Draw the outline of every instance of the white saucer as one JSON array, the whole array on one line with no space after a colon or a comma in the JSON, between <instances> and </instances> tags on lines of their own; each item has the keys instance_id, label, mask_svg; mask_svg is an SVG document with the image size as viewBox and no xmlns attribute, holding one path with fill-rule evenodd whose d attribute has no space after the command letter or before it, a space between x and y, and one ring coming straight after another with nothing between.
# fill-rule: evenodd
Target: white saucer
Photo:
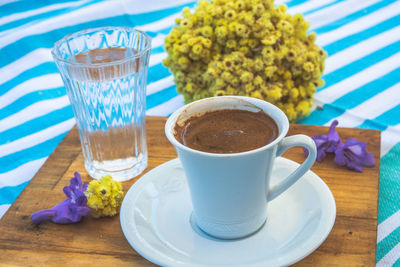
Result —
<instances>
[{"instance_id":1,"label":"white saucer","mask_svg":"<svg viewBox=\"0 0 400 267\"><path fill-rule=\"evenodd\" d=\"M191 225L190 218L192 206L184 172L179 159L174 159L161 165L147 173L132 186L126 195L120 211L120 219L123 232L131 246L140 254L153 263L165 266L286 266L294 263L302 259L319 247L329 234L334 224L336 213L335 201L331 192L327 186L317 175L310 171L305 174L299 181L279 197L269 203L267 222L258 232L247 238L232 241L213 239ZM282 158L277 158L272 174L272 183L277 182L285 177L299 165L295 162Z\"/></svg>"}]
</instances>

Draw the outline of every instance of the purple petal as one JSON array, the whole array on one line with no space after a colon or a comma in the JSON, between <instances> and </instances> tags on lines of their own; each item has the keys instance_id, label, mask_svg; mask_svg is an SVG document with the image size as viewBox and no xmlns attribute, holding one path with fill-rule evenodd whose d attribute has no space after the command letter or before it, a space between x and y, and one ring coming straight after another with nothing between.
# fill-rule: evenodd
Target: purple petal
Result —
<instances>
[{"instance_id":1,"label":"purple petal","mask_svg":"<svg viewBox=\"0 0 400 267\"><path fill-rule=\"evenodd\" d=\"M63 188L63 190L66 196L71 199L75 199L77 198L74 194L79 191L84 192L86 191L88 184L89 183L86 183L82 184L81 177L81 176L78 172L74 172L74 177L70 179L70 185Z\"/></svg>"},{"instance_id":2,"label":"purple petal","mask_svg":"<svg viewBox=\"0 0 400 267\"><path fill-rule=\"evenodd\" d=\"M86 216L90 211L91 210L87 207L83 207L73 204L70 199L67 199L57 205L53 208L57 211L56 215L52 220L53 222L61 224L66 224L79 222L83 216ZM83 208L85 209L80 209Z\"/></svg>"},{"instance_id":3,"label":"purple petal","mask_svg":"<svg viewBox=\"0 0 400 267\"><path fill-rule=\"evenodd\" d=\"M79 173L77 172L75 172L74 175L74 177L70 179L70 186L74 188L79 188L79 187L81 183L81 177Z\"/></svg>"},{"instance_id":4,"label":"purple petal","mask_svg":"<svg viewBox=\"0 0 400 267\"><path fill-rule=\"evenodd\" d=\"M74 193L74 197L73 202L78 206L86 206L87 200L87 199L86 195L82 192L78 190L75 190Z\"/></svg>"},{"instance_id":5,"label":"purple petal","mask_svg":"<svg viewBox=\"0 0 400 267\"><path fill-rule=\"evenodd\" d=\"M313 136L312 138L314 141L317 147L319 147L325 144L328 140L328 136L326 135L323 135L319 136Z\"/></svg>"},{"instance_id":6,"label":"purple petal","mask_svg":"<svg viewBox=\"0 0 400 267\"><path fill-rule=\"evenodd\" d=\"M54 209L56 211L56 215L52 220L53 222L61 224L66 224L75 222L77 222L73 220L74 218L73 214L70 213L70 209L71 201L70 199L67 199L62 202L58 204L54 207L51 209Z\"/></svg>"},{"instance_id":7,"label":"purple petal","mask_svg":"<svg viewBox=\"0 0 400 267\"><path fill-rule=\"evenodd\" d=\"M374 157L373 154L372 154L368 152L367 151L367 155L363 158L363 162L362 162L364 166L371 167L375 165Z\"/></svg>"},{"instance_id":8,"label":"purple petal","mask_svg":"<svg viewBox=\"0 0 400 267\"><path fill-rule=\"evenodd\" d=\"M34 224L38 224L45 221L48 221L55 217L56 213L56 211L52 209L46 209L44 210L43 210L36 212L31 215L31 219Z\"/></svg>"},{"instance_id":9,"label":"purple petal","mask_svg":"<svg viewBox=\"0 0 400 267\"><path fill-rule=\"evenodd\" d=\"M86 191L87 185L87 183L82 184L82 181L81 176L79 172L75 172L74 175L75 178L78 183L77 187L76 188L82 191ZM86 185L86 189L85 187Z\"/></svg>"},{"instance_id":10,"label":"purple petal","mask_svg":"<svg viewBox=\"0 0 400 267\"><path fill-rule=\"evenodd\" d=\"M65 186L63 189L63 191L68 198L73 198L73 189L69 186Z\"/></svg>"},{"instance_id":11,"label":"purple petal","mask_svg":"<svg viewBox=\"0 0 400 267\"><path fill-rule=\"evenodd\" d=\"M347 165L348 169L353 170L358 172L362 172L363 170L362 165L357 163L358 162L353 161L349 161Z\"/></svg>"},{"instance_id":12,"label":"purple petal","mask_svg":"<svg viewBox=\"0 0 400 267\"><path fill-rule=\"evenodd\" d=\"M317 149L317 156L316 160L319 162L321 162L324 157L325 159L326 155L326 147L329 146L329 143L326 135L322 135L320 136L313 136L312 138L314 141L316 145Z\"/></svg>"},{"instance_id":13,"label":"purple petal","mask_svg":"<svg viewBox=\"0 0 400 267\"><path fill-rule=\"evenodd\" d=\"M77 207L77 214L82 217L83 216L85 216L89 214L91 210L89 207L85 206L81 206Z\"/></svg>"},{"instance_id":14,"label":"purple petal","mask_svg":"<svg viewBox=\"0 0 400 267\"><path fill-rule=\"evenodd\" d=\"M320 162L326 157L326 154L324 150L317 150L317 155L316 159L319 163Z\"/></svg>"},{"instance_id":15,"label":"purple petal","mask_svg":"<svg viewBox=\"0 0 400 267\"><path fill-rule=\"evenodd\" d=\"M83 183L83 185L81 186L81 190L82 192L86 192L88 185L88 183L87 182Z\"/></svg>"},{"instance_id":16,"label":"purple petal","mask_svg":"<svg viewBox=\"0 0 400 267\"><path fill-rule=\"evenodd\" d=\"M317 156L316 161L320 162L326 157L327 153L331 153L336 151L338 145L342 144L342 142L337 132L336 131L336 126L338 125L338 121L334 120L331 124L329 130L328 135L313 136L312 138L314 141L316 145L317 149ZM308 156L308 151L304 149L304 153Z\"/></svg>"},{"instance_id":17,"label":"purple petal","mask_svg":"<svg viewBox=\"0 0 400 267\"><path fill-rule=\"evenodd\" d=\"M357 140L353 138L350 138L346 140L345 147L351 150L352 152L353 153L359 156L362 156L365 152L366 143L364 142L360 142Z\"/></svg>"},{"instance_id":18,"label":"purple petal","mask_svg":"<svg viewBox=\"0 0 400 267\"><path fill-rule=\"evenodd\" d=\"M327 139L330 143L330 145L326 150L326 152L333 152L335 151L338 144L341 143L341 140L336 130L336 126L338 125L338 121L336 120L334 120L331 124L329 129L329 133L328 134Z\"/></svg>"},{"instance_id":19,"label":"purple petal","mask_svg":"<svg viewBox=\"0 0 400 267\"><path fill-rule=\"evenodd\" d=\"M355 171L362 172L363 170L363 166L374 166L375 162L372 154L366 151L366 142L359 142L357 139L349 138L344 145L340 144L337 148L335 152L335 162L340 165L344 166L345 165L350 169Z\"/></svg>"},{"instance_id":20,"label":"purple petal","mask_svg":"<svg viewBox=\"0 0 400 267\"><path fill-rule=\"evenodd\" d=\"M343 166L347 164L347 159L344 154L344 145L342 144L340 144L337 148L335 152L335 155L334 162L341 166Z\"/></svg>"}]
</instances>

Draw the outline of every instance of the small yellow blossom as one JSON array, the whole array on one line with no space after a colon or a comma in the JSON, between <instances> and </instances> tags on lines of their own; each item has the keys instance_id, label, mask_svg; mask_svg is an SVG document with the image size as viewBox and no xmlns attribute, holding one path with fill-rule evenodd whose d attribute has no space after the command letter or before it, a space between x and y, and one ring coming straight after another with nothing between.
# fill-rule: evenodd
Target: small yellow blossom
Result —
<instances>
[{"instance_id":1,"label":"small yellow blossom","mask_svg":"<svg viewBox=\"0 0 400 267\"><path fill-rule=\"evenodd\" d=\"M226 92L223 90L220 90L216 91L215 95L218 96L222 96L226 95Z\"/></svg>"},{"instance_id":2,"label":"small yellow blossom","mask_svg":"<svg viewBox=\"0 0 400 267\"><path fill-rule=\"evenodd\" d=\"M231 39L226 42L226 47L232 49L236 49L237 45L237 42L235 40Z\"/></svg>"},{"instance_id":3,"label":"small yellow blossom","mask_svg":"<svg viewBox=\"0 0 400 267\"><path fill-rule=\"evenodd\" d=\"M229 10L225 12L225 18L229 20L234 20L236 17L236 12L233 10Z\"/></svg>"},{"instance_id":4,"label":"small yellow blossom","mask_svg":"<svg viewBox=\"0 0 400 267\"><path fill-rule=\"evenodd\" d=\"M235 28L235 29L237 36L243 37L247 37L249 32L246 25L242 24L237 24Z\"/></svg>"},{"instance_id":5,"label":"small yellow blossom","mask_svg":"<svg viewBox=\"0 0 400 267\"><path fill-rule=\"evenodd\" d=\"M183 13L183 17L185 18L189 18L191 15L190 9L188 7L184 7L186 8L183 8L182 13Z\"/></svg>"},{"instance_id":6,"label":"small yellow blossom","mask_svg":"<svg viewBox=\"0 0 400 267\"><path fill-rule=\"evenodd\" d=\"M277 67L275 66L269 66L265 68L264 76L265 74L266 78L270 79L268 78L272 78L273 74L277 71Z\"/></svg>"},{"instance_id":7,"label":"small yellow blossom","mask_svg":"<svg viewBox=\"0 0 400 267\"><path fill-rule=\"evenodd\" d=\"M262 44L267 45L272 45L276 43L276 38L273 36L264 36L266 37L261 40Z\"/></svg>"},{"instance_id":8,"label":"small yellow blossom","mask_svg":"<svg viewBox=\"0 0 400 267\"><path fill-rule=\"evenodd\" d=\"M192 48L193 53L198 55L199 54L203 51L203 48L201 44L195 44Z\"/></svg>"},{"instance_id":9,"label":"small yellow blossom","mask_svg":"<svg viewBox=\"0 0 400 267\"><path fill-rule=\"evenodd\" d=\"M226 27L227 26L220 26L216 28L215 32L217 36L217 38L223 39L224 37L225 39L228 34L228 31Z\"/></svg>"},{"instance_id":10,"label":"small yellow blossom","mask_svg":"<svg viewBox=\"0 0 400 267\"><path fill-rule=\"evenodd\" d=\"M246 71L242 73L240 77L241 82L246 83L248 83L252 81L254 76L251 72Z\"/></svg>"},{"instance_id":11,"label":"small yellow blossom","mask_svg":"<svg viewBox=\"0 0 400 267\"><path fill-rule=\"evenodd\" d=\"M314 70L314 65L310 62L305 62L303 65L304 70L307 72L313 72Z\"/></svg>"},{"instance_id":12,"label":"small yellow blossom","mask_svg":"<svg viewBox=\"0 0 400 267\"><path fill-rule=\"evenodd\" d=\"M213 29L209 26L206 26L202 28L202 32L203 36L208 37L206 38L212 37L213 33Z\"/></svg>"},{"instance_id":13,"label":"small yellow blossom","mask_svg":"<svg viewBox=\"0 0 400 267\"><path fill-rule=\"evenodd\" d=\"M88 200L87 205L91 209L91 213L94 217L113 216L119 213L122 202L124 195L121 183L112 179L108 174L107 176L103 176L100 180L94 180L89 183L87 190L85 194Z\"/></svg>"},{"instance_id":14,"label":"small yellow blossom","mask_svg":"<svg viewBox=\"0 0 400 267\"><path fill-rule=\"evenodd\" d=\"M250 96L256 98L263 99L263 97L260 91L254 91L252 92L251 92Z\"/></svg>"},{"instance_id":15,"label":"small yellow blossom","mask_svg":"<svg viewBox=\"0 0 400 267\"><path fill-rule=\"evenodd\" d=\"M184 19L180 21L180 25L183 27L191 28L193 26L191 21L188 19Z\"/></svg>"}]
</instances>

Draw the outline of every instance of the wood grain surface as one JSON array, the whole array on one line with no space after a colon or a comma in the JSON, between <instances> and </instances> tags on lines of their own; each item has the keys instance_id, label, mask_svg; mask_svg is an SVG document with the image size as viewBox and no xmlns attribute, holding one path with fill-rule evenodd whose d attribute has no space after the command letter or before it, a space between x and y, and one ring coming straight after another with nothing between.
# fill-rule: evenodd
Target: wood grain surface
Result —
<instances>
[{"instance_id":1,"label":"wood grain surface","mask_svg":"<svg viewBox=\"0 0 400 267\"><path fill-rule=\"evenodd\" d=\"M84 181L91 180L84 168L79 138L75 127L68 134L0 221L0 265L29 266L71 266L92 265L113 266L154 266L150 262L143 258L130 247L122 232L118 216L110 218L94 219L89 216L79 223L68 225L59 225L51 223L45 223L37 226L31 223L30 215L36 211L51 207L65 199L62 188L68 184L75 171L81 172ZM367 143L367 150L375 155L376 166L372 168L365 168L363 174L351 171L333 164L333 157L329 156L321 163L316 163L311 169L326 182L335 197L337 208L337 218L332 231L325 242L313 253L294 266L375 266L379 172L380 132L373 130L337 128L343 140L352 137ZM176 153L164 135L164 125L167 118L147 117L147 140L149 156L148 167L145 172L163 163L176 157ZM301 133L311 136L315 134L327 134L328 128L324 127L301 125L291 125L290 135ZM301 148L294 148L285 153L283 156L301 163L304 158ZM139 177L123 184L125 193Z\"/></svg>"}]
</instances>

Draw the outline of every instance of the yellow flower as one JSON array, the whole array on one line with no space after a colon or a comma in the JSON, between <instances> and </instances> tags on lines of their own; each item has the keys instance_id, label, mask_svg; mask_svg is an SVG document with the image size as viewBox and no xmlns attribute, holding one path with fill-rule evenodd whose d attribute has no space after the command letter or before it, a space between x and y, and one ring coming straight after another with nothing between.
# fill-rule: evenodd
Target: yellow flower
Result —
<instances>
[{"instance_id":1,"label":"yellow flower","mask_svg":"<svg viewBox=\"0 0 400 267\"><path fill-rule=\"evenodd\" d=\"M268 92L268 97L274 101L274 102L278 100L282 97L282 92L281 88L277 86L273 86Z\"/></svg>"},{"instance_id":2,"label":"yellow flower","mask_svg":"<svg viewBox=\"0 0 400 267\"><path fill-rule=\"evenodd\" d=\"M241 82L246 83L248 83L252 81L254 76L251 72L246 71L242 73L240 77Z\"/></svg>"},{"instance_id":3,"label":"yellow flower","mask_svg":"<svg viewBox=\"0 0 400 267\"><path fill-rule=\"evenodd\" d=\"M272 78L273 74L277 71L277 67L275 66L269 66L265 68L264 74L266 77L267 78Z\"/></svg>"},{"instance_id":4,"label":"yellow flower","mask_svg":"<svg viewBox=\"0 0 400 267\"><path fill-rule=\"evenodd\" d=\"M239 51L243 53L243 54L248 56L251 55L251 51L249 47L245 46L241 47L239 47Z\"/></svg>"},{"instance_id":5,"label":"yellow flower","mask_svg":"<svg viewBox=\"0 0 400 267\"><path fill-rule=\"evenodd\" d=\"M218 90L217 92L216 90L215 96L222 96L226 95L226 92L223 90Z\"/></svg>"},{"instance_id":6,"label":"yellow flower","mask_svg":"<svg viewBox=\"0 0 400 267\"><path fill-rule=\"evenodd\" d=\"M193 53L197 55L199 55L203 50L203 48L201 44L195 44L192 48Z\"/></svg>"},{"instance_id":7,"label":"yellow flower","mask_svg":"<svg viewBox=\"0 0 400 267\"><path fill-rule=\"evenodd\" d=\"M171 66L171 59L169 58L165 58L163 61L163 65L167 67Z\"/></svg>"},{"instance_id":8,"label":"yellow flower","mask_svg":"<svg viewBox=\"0 0 400 267\"><path fill-rule=\"evenodd\" d=\"M255 91L251 92L250 96L255 98L262 99L263 99L263 96L260 91Z\"/></svg>"},{"instance_id":9,"label":"yellow flower","mask_svg":"<svg viewBox=\"0 0 400 267\"><path fill-rule=\"evenodd\" d=\"M228 70L232 70L234 66L234 61L232 57L225 57L223 61L224 65L224 67Z\"/></svg>"},{"instance_id":10,"label":"yellow flower","mask_svg":"<svg viewBox=\"0 0 400 267\"><path fill-rule=\"evenodd\" d=\"M213 31L212 27L208 26L204 26L202 29L202 33L204 37L208 38L212 37L213 33Z\"/></svg>"},{"instance_id":11,"label":"yellow flower","mask_svg":"<svg viewBox=\"0 0 400 267\"><path fill-rule=\"evenodd\" d=\"M238 93L238 91L234 88L232 86L228 86L226 89L226 95L237 95Z\"/></svg>"},{"instance_id":12,"label":"yellow flower","mask_svg":"<svg viewBox=\"0 0 400 267\"><path fill-rule=\"evenodd\" d=\"M262 53L261 51L263 58L273 58L274 56L274 50L272 46L266 46L262 49Z\"/></svg>"},{"instance_id":13,"label":"yellow flower","mask_svg":"<svg viewBox=\"0 0 400 267\"><path fill-rule=\"evenodd\" d=\"M256 58L254 61L254 70L259 71L263 70L264 68L264 61L260 58Z\"/></svg>"},{"instance_id":14,"label":"yellow flower","mask_svg":"<svg viewBox=\"0 0 400 267\"><path fill-rule=\"evenodd\" d=\"M321 75L323 74L326 53L315 44L316 34L312 33L307 35L309 24L300 14L292 15L287 13L287 7L283 5L275 7L272 0L214 0L208 1L200 0L197 7L192 13L187 7L183 11L183 18L176 19L177 26L173 28L165 40L165 49L168 55L167 59L163 60L163 64L168 67L174 76L178 92L183 94L186 103L205 97L217 95L247 95L267 100L275 104L285 112L291 122L298 120L309 114L312 104L312 98L317 88L324 85Z\"/></svg>"},{"instance_id":15,"label":"yellow flower","mask_svg":"<svg viewBox=\"0 0 400 267\"><path fill-rule=\"evenodd\" d=\"M300 101L296 108L297 113L301 113L297 116L301 117L305 117L308 116L311 110L312 103L310 101L302 100L304 101Z\"/></svg>"},{"instance_id":16,"label":"yellow flower","mask_svg":"<svg viewBox=\"0 0 400 267\"><path fill-rule=\"evenodd\" d=\"M307 72L313 72L314 70L314 65L310 62L305 62L303 65L304 70Z\"/></svg>"},{"instance_id":17,"label":"yellow flower","mask_svg":"<svg viewBox=\"0 0 400 267\"><path fill-rule=\"evenodd\" d=\"M108 175L103 177L99 180L94 180L89 183L87 190L85 194L88 200L87 205L91 210L91 212L94 217L113 216L119 213L120 208L124 195L121 183L116 181L111 178L112 177Z\"/></svg>"},{"instance_id":18,"label":"yellow flower","mask_svg":"<svg viewBox=\"0 0 400 267\"><path fill-rule=\"evenodd\" d=\"M221 78L222 76L222 79L226 82L230 82L233 78L232 74L226 71L224 73L223 71Z\"/></svg>"},{"instance_id":19,"label":"yellow flower","mask_svg":"<svg viewBox=\"0 0 400 267\"><path fill-rule=\"evenodd\" d=\"M192 83L187 83L185 89L186 91L191 93L194 92L194 84Z\"/></svg>"},{"instance_id":20,"label":"yellow flower","mask_svg":"<svg viewBox=\"0 0 400 267\"><path fill-rule=\"evenodd\" d=\"M279 29L287 33L291 34L293 31L293 27L289 22L285 20L281 20L277 25L278 29Z\"/></svg>"},{"instance_id":21,"label":"yellow flower","mask_svg":"<svg viewBox=\"0 0 400 267\"><path fill-rule=\"evenodd\" d=\"M243 17L243 22L248 26L253 26L255 22L255 18L253 17L251 13L248 13L246 12Z\"/></svg>"},{"instance_id":22,"label":"yellow flower","mask_svg":"<svg viewBox=\"0 0 400 267\"><path fill-rule=\"evenodd\" d=\"M189 18L191 15L190 9L188 7L184 7L186 8L183 8L182 13L183 13L183 17L185 18Z\"/></svg>"},{"instance_id":23,"label":"yellow flower","mask_svg":"<svg viewBox=\"0 0 400 267\"><path fill-rule=\"evenodd\" d=\"M236 49L237 45L236 40L231 39L226 42L226 47L232 49Z\"/></svg>"},{"instance_id":24,"label":"yellow flower","mask_svg":"<svg viewBox=\"0 0 400 267\"><path fill-rule=\"evenodd\" d=\"M201 8L205 8L211 4L209 2L204 0L200 0L198 3L199 7Z\"/></svg>"},{"instance_id":25,"label":"yellow flower","mask_svg":"<svg viewBox=\"0 0 400 267\"><path fill-rule=\"evenodd\" d=\"M252 49L256 48L258 45L259 44L257 40L255 39L247 39L248 41L248 46Z\"/></svg>"},{"instance_id":26,"label":"yellow flower","mask_svg":"<svg viewBox=\"0 0 400 267\"><path fill-rule=\"evenodd\" d=\"M280 5L277 7L277 11L281 13L285 13L287 10L287 6L285 5Z\"/></svg>"},{"instance_id":27,"label":"yellow flower","mask_svg":"<svg viewBox=\"0 0 400 267\"><path fill-rule=\"evenodd\" d=\"M180 26L190 28L193 26L192 22L188 19L184 19L180 21Z\"/></svg>"},{"instance_id":28,"label":"yellow flower","mask_svg":"<svg viewBox=\"0 0 400 267\"><path fill-rule=\"evenodd\" d=\"M220 26L218 27L217 27L215 31L217 38L226 38L227 34L228 36L228 31L226 26Z\"/></svg>"},{"instance_id":29,"label":"yellow flower","mask_svg":"<svg viewBox=\"0 0 400 267\"><path fill-rule=\"evenodd\" d=\"M217 79L215 84L217 88L223 89L226 85L225 81L222 79Z\"/></svg>"},{"instance_id":30,"label":"yellow flower","mask_svg":"<svg viewBox=\"0 0 400 267\"><path fill-rule=\"evenodd\" d=\"M287 60L290 61L294 61L296 58L297 53L295 49L292 49L288 51L286 57Z\"/></svg>"},{"instance_id":31,"label":"yellow flower","mask_svg":"<svg viewBox=\"0 0 400 267\"><path fill-rule=\"evenodd\" d=\"M237 24L235 28L236 34L241 37L247 37L248 35L248 30L246 25L242 24Z\"/></svg>"},{"instance_id":32,"label":"yellow flower","mask_svg":"<svg viewBox=\"0 0 400 267\"><path fill-rule=\"evenodd\" d=\"M256 15L261 15L264 11L265 9L263 4L260 3L253 6L253 13Z\"/></svg>"},{"instance_id":33,"label":"yellow flower","mask_svg":"<svg viewBox=\"0 0 400 267\"><path fill-rule=\"evenodd\" d=\"M178 59L178 64L184 67L184 66L188 66L188 65L190 62L190 60L186 57L183 56Z\"/></svg>"},{"instance_id":34,"label":"yellow flower","mask_svg":"<svg viewBox=\"0 0 400 267\"><path fill-rule=\"evenodd\" d=\"M240 11L244 9L246 6L246 2L242 0L238 0L234 5L236 10Z\"/></svg>"},{"instance_id":35,"label":"yellow flower","mask_svg":"<svg viewBox=\"0 0 400 267\"><path fill-rule=\"evenodd\" d=\"M254 85L259 86L264 83L262 82L264 81L261 76L256 76L253 82Z\"/></svg>"},{"instance_id":36,"label":"yellow flower","mask_svg":"<svg viewBox=\"0 0 400 267\"><path fill-rule=\"evenodd\" d=\"M294 88L290 90L290 98L294 100L298 98L299 94L299 93L298 89Z\"/></svg>"},{"instance_id":37,"label":"yellow flower","mask_svg":"<svg viewBox=\"0 0 400 267\"><path fill-rule=\"evenodd\" d=\"M229 10L225 12L225 18L229 20L234 20L236 17L236 12L233 10Z\"/></svg>"},{"instance_id":38,"label":"yellow flower","mask_svg":"<svg viewBox=\"0 0 400 267\"><path fill-rule=\"evenodd\" d=\"M182 44L184 45L179 46L179 52L184 53L184 54L188 53L190 49L188 45L186 44Z\"/></svg>"},{"instance_id":39,"label":"yellow flower","mask_svg":"<svg viewBox=\"0 0 400 267\"><path fill-rule=\"evenodd\" d=\"M276 38L273 36L264 36L266 37L261 40L262 44L267 45L272 45L276 43Z\"/></svg>"},{"instance_id":40,"label":"yellow flower","mask_svg":"<svg viewBox=\"0 0 400 267\"><path fill-rule=\"evenodd\" d=\"M248 94L254 90L254 85L251 83L246 83L244 86L245 92Z\"/></svg>"}]
</instances>

